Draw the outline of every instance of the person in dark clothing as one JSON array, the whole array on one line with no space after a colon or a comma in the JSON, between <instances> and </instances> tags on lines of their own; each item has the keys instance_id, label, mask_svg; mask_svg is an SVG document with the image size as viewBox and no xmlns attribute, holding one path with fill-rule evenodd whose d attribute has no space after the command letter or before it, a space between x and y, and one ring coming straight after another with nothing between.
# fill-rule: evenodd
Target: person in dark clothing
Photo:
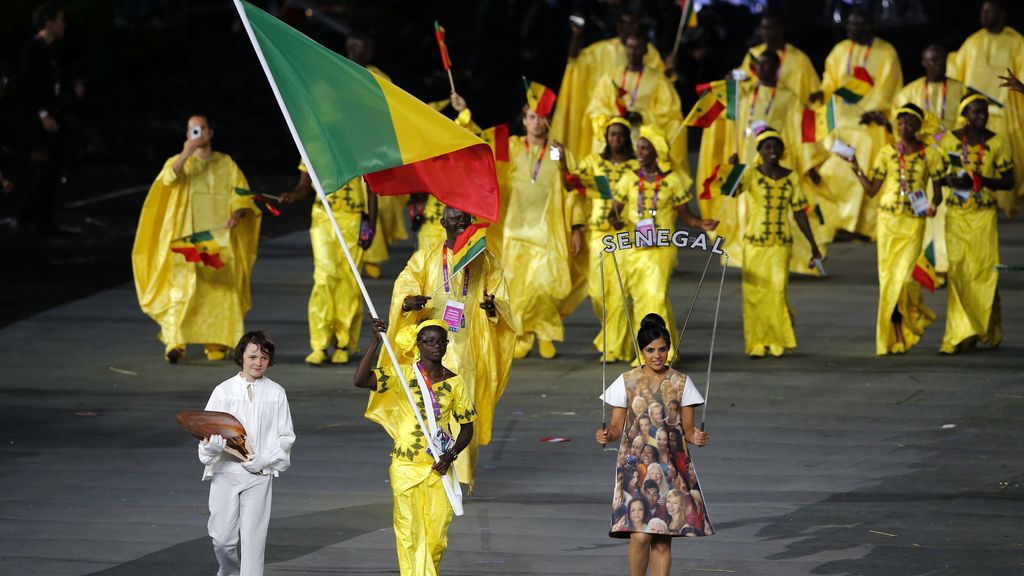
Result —
<instances>
[{"instance_id":1,"label":"person in dark clothing","mask_svg":"<svg viewBox=\"0 0 1024 576\"><path fill-rule=\"evenodd\" d=\"M18 224L24 229L34 229L41 234L50 234L58 231L53 218L54 195L59 171L61 127L58 118L57 102L60 90L56 63L52 49L54 42L63 37L65 30L64 12L60 7L51 3L43 3L33 13L33 24L38 32L22 47L18 65L17 88L31 153L31 174L18 212Z\"/></svg>"}]
</instances>

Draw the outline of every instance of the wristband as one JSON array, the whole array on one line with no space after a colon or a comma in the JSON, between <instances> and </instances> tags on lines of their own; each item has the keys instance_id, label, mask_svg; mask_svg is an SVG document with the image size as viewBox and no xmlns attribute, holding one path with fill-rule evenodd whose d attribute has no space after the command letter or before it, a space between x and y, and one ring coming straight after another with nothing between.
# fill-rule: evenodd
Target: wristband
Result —
<instances>
[{"instance_id":1,"label":"wristband","mask_svg":"<svg viewBox=\"0 0 1024 576\"><path fill-rule=\"evenodd\" d=\"M453 448L448 450L443 453L444 454L451 456L452 463L456 460L458 456L458 452Z\"/></svg>"}]
</instances>

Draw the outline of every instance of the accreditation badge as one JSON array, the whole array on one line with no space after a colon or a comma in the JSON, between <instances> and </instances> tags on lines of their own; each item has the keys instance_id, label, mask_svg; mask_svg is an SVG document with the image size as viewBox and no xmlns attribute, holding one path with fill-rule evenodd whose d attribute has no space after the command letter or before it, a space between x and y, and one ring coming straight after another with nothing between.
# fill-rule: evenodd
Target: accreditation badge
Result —
<instances>
[{"instance_id":1,"label":"accreditation badge","mask_svg":"<svg viewBox=\"0 0 1024 576\"><path fill-rule=\"evenodd\" d=\"M442 315L442 319L449 327L449 331L456 332L465 327L464 309L465 307L464 303L454 300L448 300L446 304Z\"/></svg>"},{"instance_id":2,"label":"accreditation badge","mask_svg":"<svg viewBox=\"0 0 1024 576\"><path fill-rule=\"evenodd\" d=\"M655 245L655 224L653 218L645 218L638 221L636 225L636 247L651 247Z\"/></svg>"},{"instance_id":3,"label":"accreditation badge","mask_svg":"<svg viewBox=\"0 0 1024 576\"><path fill-rule=\"evenodd\" d=\"M916 190L909 193L908 196L913 212L918 216L922 216L926 215L930 206L929 202L925 193L923 190Z\"/></svg>"}]
</instances>

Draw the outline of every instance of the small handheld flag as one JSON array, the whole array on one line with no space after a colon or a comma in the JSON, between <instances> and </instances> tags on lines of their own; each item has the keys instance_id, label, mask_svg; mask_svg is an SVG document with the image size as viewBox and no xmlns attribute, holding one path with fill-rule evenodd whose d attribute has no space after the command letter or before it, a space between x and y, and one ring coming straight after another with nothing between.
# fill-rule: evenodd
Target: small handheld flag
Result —
<instances>
[{"instance_id":1,"label":"small handheld flag","mask_svg":"<svg viewBox=\"0 0 1024 576\"><path fill-rule=\"evenodd\" d=\"M916 261L912 274L913 279L930 292L934 292L938 283L938 279L935 267L934 242L929 242Z\"/></svg>"},{"instance_id":2,"label":"small handheld flag","mask_svg":"<svg viewBox=\"0 0 1024 576\"><path fill-rule=\"evenodd\" d=\"M450 87L452 92L455 92L454 82L451 70L452 66L445 39L445 29L435 20L435 37L437 41L441 57L444 70L446 71L450 82Z\"/></svg>"},{"instance_id":3,"label":"small handheld flag","mask_svg":"<svg viewBox=\"0 0 1024 576\"><path fill-rule=\"evenodd\" d=\"M236 187L234 190L237 195L244 196L250 196L255 201L263 204L263 205L272 215L276 217L280 215L280 210L272 203L271 199L280 201L280 197L271 195L255 193L244 188Z\"/></svg>"},{"instance_id":4,"label":"small handheld flag","mask_svg":"<svg viewBox=\"0 0 1024 576\"><path fill-rule=\"evenodd\" d=\"M870 74L864 67L856 66L853 70L852 74L846 79L840 88L835 91L835 95L841 98L846 102L852 104L858 103L874 86L874 81Z\"/></svg>"},{"instance_id":5,"label":"small handheld flag","mask_svg":"<svg viewBox=\"0 0 1024 576\"><path fill-rule=\"evenodd\" d=\"M529 82L524 76L523 78L527 99L529 107L539 116L546 117L550 115L556 100L556 94L551 90L545 86L536 82Z\"/></svg>"},{"instance_id":6,"label":"small handheld flag","mask_svg":"<svg viewBox=\"0 0 1024 576\"><path fill-rule=\"evenodd\" d=\"M747 164L733 164L727 174L721 174L721 165L716 166L711 175L704 183L704 193L702 197L710 198L716 195L728 197L735 197L739 191L741 179L747 168Z\"/></svg>"},{"instance_id":7,"label":"small handheld flag","mask_svg":"<svg viewBox=\"0 0 1024 576\"><path fill-rule=\"evenodd\" d=\"M170 250L175 253L182 254L187 262L200 262L205 265L217 269L223 268L224 264L219 255L219 245L212 234L213 230L207 230L173 240L170 245Z\"/></svg>"},{"instance_id":8,"label":"small handheld flag","mask_svg":"<svg viewBox=\"0 0 1024 576\"><path fill-rule=\"evenodd\" d=\"M804 109L802 114L801 127L801 139L802 143L807 143L818 142L822 140L835 129L836 125L835 97L829 99L827 105L818 109Z\"/></svg>"},{"instance_id":9,"label":"small handheld flag","mask_svg":"<svg viewBox=\"0 0 1024 576\"><path fill-rule=\"evenodd\" d=\"M582 175L572 174L567 177L568 183L581 195L593 199L608 200L612 198L612 192L610 182L606 176L602 174L592 175Z\"/></svg>"},{"instance_id":10,"label":"small handheld flag","mask_svg":"<svg viewBox=\"0 0 1024 576\"><path fill-rule=\"evenodd\" d=\"M454 264L450 275L453 276L463 269L474 259L486 250L486 230L489 224L485 222L483 223L475 223L466 228L456 239L453 246L453 258Z\"/></svg>"}]
</instances>

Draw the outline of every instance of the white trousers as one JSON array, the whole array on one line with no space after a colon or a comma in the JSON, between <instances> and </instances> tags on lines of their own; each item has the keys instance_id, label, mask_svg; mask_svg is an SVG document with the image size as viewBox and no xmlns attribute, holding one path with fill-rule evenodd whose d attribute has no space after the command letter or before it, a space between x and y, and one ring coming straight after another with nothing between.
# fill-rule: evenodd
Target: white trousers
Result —
<instances>
[{"instance_id":1,"label":"white trousers","mask_svg":"<svg viewBox=\"0 0 1024 576\"><path fill-rule=\"evenodd\" d=\"M271 510L272 492L272 475L256 475L246 472L242 474L234 473L219 473L212 477L209 498L210 515L208 529L219 566L218 576L262 576L264 569L264 553Z\"/></svg>"}]
</instances>

